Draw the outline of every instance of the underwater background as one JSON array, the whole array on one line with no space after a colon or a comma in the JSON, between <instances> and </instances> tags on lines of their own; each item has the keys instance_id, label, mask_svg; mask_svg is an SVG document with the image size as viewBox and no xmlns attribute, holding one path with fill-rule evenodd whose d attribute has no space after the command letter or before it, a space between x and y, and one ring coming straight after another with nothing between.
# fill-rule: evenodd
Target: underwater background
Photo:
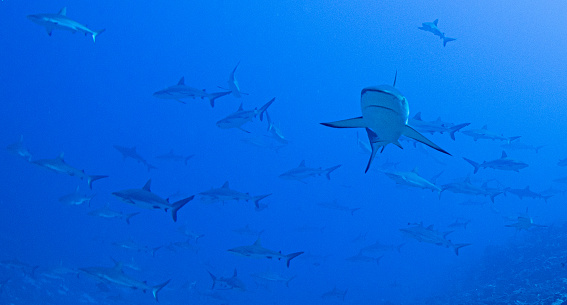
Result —
<instances>
[{"instance_id":1,"label":"underwater background","mask_svg":"<svg viewBox=\"0 0 567 305\"><path fill-rule=\"evenodd\" d=\"M567 105L565 95L567 34L565 1L238 1L4 1L0 2L0 96L2 101L0 141L7 149L0 153L0 246L0 304L156 304L151 288L170 280L159 292L159 304L560 304L567 300L567 260L565 191L566 171L560 161L567 158L565 138ZM319 123L361 116L360 97L362 88L383 84L392 85L397 74L395 86L408 100L410 121L420 111L422 120L469 124L451 137L447 134L421 132L452 155L446 155L420 144L402 141L403 150L391 144L375 157L367 174L363 172L370 156L365 129L331 129ZM165 211L144 209L124 202L112 193L127 189L141 189L151 178L151 192L172 203L196 195L177 212L177 222ZM207 98L161 99L153 94L183 81L203 94L226 91L228 78L238 64L235 74L243 95L228 94L217 99L213 108ZM55 29L51 35L25 16L56 12L67 6L67 17L94 30L106 29L96 37ZM220 129L217 122L238 110L260 108L275 97L267 112L273 125L259 115L240 128ZM286 259L242 257L226 250L254 244L259 237L263 247L285 254L303 252L286 267ZM106 175L89 188L86 179L47 170L37 160L55 159L62 153L67 164L90 175ZM509 157L529 165L517 171L482 168L477 171L462 157L479 162L499 159L504 149ZM386 173L414 171L439 188L433 192L395 182ZM226 183L243 196L268 196L258 201L220 199L202 194ZM494 202L487 196L451 192L450 184L464 182L492 188ZM303 162L315 173L304 179L283 179L279 176ZM437 19L440 30L456 40L447 42L417 27ZM505 140L476 139L464 133L485 127ZM405 234L400 230L418 227L440 243ZM123 156L116 147L134 148L144 162ZM64 200L74 194L95 197L78 204ZM132 280L134 288L116 280L122 273ZM93 267L107 268L107 275L87 273ZM535 195L516 195L527 186ZM276 138L271 127L280 129L283 137ZM325 169L341 165L326 178ZM159 158L173 151L180 158ZM468 243L455 254L453 245ZM114 211L113 216L99 214L99 210ZM19 154L29 148L31 158Z\"/></svg>"}]
</instances>

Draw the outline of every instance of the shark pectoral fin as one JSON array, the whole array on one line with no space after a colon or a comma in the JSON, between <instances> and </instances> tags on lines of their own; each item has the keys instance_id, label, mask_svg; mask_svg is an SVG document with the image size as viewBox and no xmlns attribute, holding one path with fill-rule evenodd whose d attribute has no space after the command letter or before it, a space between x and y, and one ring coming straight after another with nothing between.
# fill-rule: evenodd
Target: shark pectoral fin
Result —
<instances>
[{"instance_id":1,"label":"shark pectoral fin","mask_svg":"<svg viewBox=\"0 0 567 305\"><path fill-rule=\"evenodd\" d=\"M48 36L52 36L52 34L53 28L49 26L46 26L45 28L48 35Z\"/></svg>"},{"instance_id":2,"label":"shark pectoral fin","mask_svg":"<svg viewBox=\"0 0 567 305\"><path fill-rule=\"evenodd\" d=\"M363 128L367 127L363 118L364 117L357 117L355 118L354 118L338 121L326 123L321 123L322 125L335 128Z\"/></svg>"},{"instance_id":3,"label":"shark pectoral fin","mask_svg":"<svg viewBox=\"0 0 567 305\"><path fill-rule=\"evenodd\" d=\"M238 127L238 129L247 133L252 133L246 130L241 127Z\"/></svg>"},{"instance_id":4,"label":"shark pectoral fin","mask_svg":"<svg viewBox=\"0 0 567 305\"><path fill-rule=\"evenodd\" d=\"M410 138L422 143L430 147L448 155L452 155L425 137L408 125L406 125L403 131L403 135Z\"/></svg>"},{"instance_id":5,"label":"shark pectoral fin","mask_svg":"<svg viewBox=\"0 0 567 305\"><path fill-rule=\"evenodd\" d=\"M383 142L380 142L375 132L368 128L366 128L366 130L371 146L371 155L368 162L367 166L365 170L365 173L367 173L372 162L378 150L383 144Z\"/></svg>"}]
</instances>

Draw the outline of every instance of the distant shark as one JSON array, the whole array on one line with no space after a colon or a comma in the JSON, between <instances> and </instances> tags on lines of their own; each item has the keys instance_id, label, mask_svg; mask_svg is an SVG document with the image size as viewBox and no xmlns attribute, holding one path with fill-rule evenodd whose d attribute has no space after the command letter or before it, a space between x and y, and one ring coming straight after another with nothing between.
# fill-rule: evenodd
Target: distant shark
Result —
<instances>
[{"instance_id":1,"label":"distant shark","mask_svg":"<svg viewBox=\"0 0 567 305\"><path fill-rule=\"evenodd\" d=\"M425 189L428 189L432 191L436 191L440 197L442 190L440 187L436 185L436 179L440 176L442 172L437 175L430 180L428 180L418 174L417 168L414 168L411 172L395 171L384 171L384 174L394 181L398 184L403 185Z\"/></svg>"},{"instance_id":2,"label":"distant shark","mask_svg":"<svg viewBox=\"0 0 567 305\"><path fill-rule=\"evenodd\" d=\"M227 180L222 187L218 188L214 188L210 190L204 191L198 194L202 197L201 198L208 202L217 201L225 201L238 200L252 201L257 209L259 206L259 201L271 195L271 194L262 195L256 196L252 196L248 193L244 193L234 190L230 189L229 183Z\"/></svg>"},{"instance_id":3,"label":"distant shark","mask_svg":"<svg viewBox=\"0 0 567 305\"><path fill-rule=\"evenodd\" d=\"M9 145L6 148L8 151L24 159L29 162L31 162L32 156L28 149L24 146L23 141L23 135L21 135L19 141Z\"/></svg>"},{"instance_id":4,"label":"distant shark","mask_svg":"<svg viewBox=\"0 0 567 305\"><path fill-rule=\"evenodd\" d=\"M74 33L77 32L81 32L86 35L88 34L92 36L93 42L95 42L98 35L105 31L104 29L98 31L94 31L90 29L86 26L79 23L71 19L66 16L66 7L64 7L56 14L41 14L29 15L26 17L33 22L40 25L45 27L48 35L51 36L54 29L58 29L70 31Z\"/></svg>"},{"instance_id":5,"label":"distant shark","mask_svg":"<svg viewBox=\"0 0 567 305\"><path fill-rule=\"evenodd\" d=\"M492 132L488 130L487 125L485 125L481 127L483 128L478 129L474 129L466 130L462 131L462 133L473 138L474 141L477 141L479 139L489 139L494 141L495 140L506 141L508 144L520 138L521 136L506 137L501 134L499 134Z\"/></svg>"},{"instance_id":6,"label":"distant shark","mask_svg":"<svg viewBox=\"0 0 567 305\"><path fill-rule=\"evenodd\" d=\"M122 154L124 161L126 158L130 158L137 161L139 163L141 163L147 167L148 171L152 169L157 169L156 167L150 164L140 155L138 153L135 146L130 148L131 147L126 147L117 145L113 145L114 148Z\"/></svg>"},{"instance_id":7,"label":"distant shark","mask_svg":"<svg viewBox=\"0 0 567 305\"><path fill-rule=\"evenodd\" d=\"M215 289L215 287L220 290L224 290L235 289L243 291L247 290L245 285L237 276L237 270L235 269L232 277L218 277L214 275L209 271L207 271L211 277L213 281L212 288L210 289Z\"/></svg>"},{"instance_id":8,"label":"distant shark","mask_svg":"<svg viewBox=\"0 0 567 305\"><path fill-rule=\"evenodd\" d=\"M230 74L227 82L228 86L228 88L223 88L219 86L220 89L231 91L233 96L237 98L241 98L243 94L244 95L248 95L248 93L243 93L240 89L238 82L235 76L235 73L240 63L239 61Z\"/></svg>"},{"instance_id":9,"label":"distant shark","mask_svg":"<svg viewBox=\"0 0 567 305\"><path fill-rule=\"evenodd\" d=\"M469 159L462 158L474 167L474 173L476 174L480 168L491 168L501 170L505 170L519 172L519 170L529 166L526 163L508 158L508 157L505 151L502 151L501 158L489 161L485 161L480 164Z\"/></svg>"},{"instance_id":10,"label":"distant shark","mask_svg":"<svg viewBox=\"0 0 567 305\"><path fill-rule=\"evenodd\" d=\"M318 168L310 168L305 165L305 160L302 160L298 167L294 168L283 173L278 177L291 180L297 180L304 183L303 179L310 177L320 176L324 173L328 180L330 180L330 175L334 170L338 169L341 165L337 165L326 169Z\"/></svg>"},{"instance_id":11,"label":"distant shark","mask_svg":"<svg viewBox=\"0 0 567 305\"><path fill-rule=\"evenodd\" d=\"M438 25L438 19L437 19L432 22L428 22L422 23L422 27L418 27L418 29L433 33L435 35L440 37L443 41L443 46L445 47L447 43L448 42L456 40L455 38L450 38L445 36L445 33L441 32L437 25Z\"/></svg>"},{"instance_id":12,"label":"distant shark","mask_svg":"<svg viewBox=\"0 0 567 305\"><path fill-rule=\"evenodd\" d=\"M260 121L264 120L263 119L263 115L271 104L276 100L273 98L269 101L259 109L256 108L252 110L244 110L242 103L240 105L237 111L220 120L216 122L217 127L224 129L237 128L247 133L251 133L241 127L246 123L250 122L259 115Z\"/></svg>"},{"instance_id":13,"label":"distant shark","mask_svg":"<svg viewBox=\"0 0 567 305\"><path fill-rule=\"evenodd\" d=\"M73 193L65 195L59 198L59 202L69 205L81 205L86 203L89 207L91 201L95 195L85 195L81 194L79 190L79 186L78 185L76 189Z\"/></svg>"},{"instance_id":14,"label":"distant shark","mask_svg":"<svg viewBox=\"0 0 567 305\"><path fill-rule=\"evenodd\" d=\"M76 176L82 179L86 179L88 184L89 188L92 189L92 184L94 181L108 177L109 176L103 175L87 175L84 170L79 170L71 166L64 161L64 155L62 152L57 158L53 159L42 159L30 162L32 163L56 172L66 174L70 176Z\"/></svg>"},{"instance_id":15,"label":"distant shark","mask_svg":"<svg viewBox=\"0 0 567 305\"><path fill-rule=\"evenodd\" d=\"M408 120L409 124L417 130L421 132L433 134L437 132L442 134L446 132L449 133L452 140L455 140L455 133L467 126L471 123L465 123L456 125L452 123L443 122L440 117L433 121L424 121L421 117L421 112L419 112L413 117Z\"/></svg>"},{"instance_id":16,"label":"distant shark","mask_svg":"<svg viewBox=\"0 0 567 305\"><path fill-rule=\"evenodd\" d=\"M361 94L361 104L362 116L344 120L327 123L321 123L322 125L335 128L365 128L372 148L372 152L365 171L367 172L379 148L382 147L382 151L390 143L402 148L399 140L402 135L415 140L446 154L450 154L429 140L407 124L409 113L408 101L402 93L395 88L396 79L395 78L393 86L385 85L379 85L362 89Z\"/></svg>"},{"instance_id":17,"label":"distant shark","mask_svg":"<svg viewBox=\"0 0 567 305\"><path fill-rule=\"evenodd\" d=\"M183 161L186 166L188 162L188 161L196 155L192 154L187 156L179 155L174 153L173 149L171 149L170 152L166 153L167 154L160 155L156 157L157 159L175 161Z\"/></svg>"},{"instance_id":18,"label":"distant shark","mask_svg":"<svg viewBox=\"0 0 567 305\"><path fill-rule=\"evenodd\" d=\"M213 107L216 99L231 93L230 91L226 92L209 93L204 90L197 89L186 85L185 86L184 77L182 77L177 84L155 92L153 95L154 97L162 99L172 99L185 104L185 102L181 99L188 98L199 98L203 99L205 98L209 99L211 107Z\"/></svg>"},{"instance_id":19,"label":"distant shark","mask_svg":"<svg viewBox=\"0 0 567 305\"><path fill-rule=\"evenodd\" d=\"M289 269L290 262L292 259L304 253L305 252L299 252L293 253L286 255L282 254L281 251L277 252L263 247L261 244L260 237L251 245L241 246L228 250L228 251L242 256L254 258L259 258L276 259L280 260L283 259L286 261L286 265Z\"/></svg>"}]
</instances>

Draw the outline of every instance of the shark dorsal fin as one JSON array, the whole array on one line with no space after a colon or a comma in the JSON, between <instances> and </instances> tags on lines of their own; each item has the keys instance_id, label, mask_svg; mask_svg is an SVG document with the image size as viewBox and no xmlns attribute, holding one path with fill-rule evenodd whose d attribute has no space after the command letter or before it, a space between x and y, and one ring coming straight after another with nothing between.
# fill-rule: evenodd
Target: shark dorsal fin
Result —
<instances>
[{"instance_id":1,"label":"shark dorsal fin","mask_svg":"<svg viewBox=\"0 0 567 305\"><path fill-rule=\"evenodd\" d=\"M237 111L243 111L243 103L241 103Z\"/></svg>"},{"instance_id":2,"label":"shark dorsal fin","mask_svg":"<svg viewBox=\"0 0 567 305\"><path fill-rule=\"evenodd\" d=\"M56 158L62 161L64 161L64 152L61 152L59 156Z\"/></svg>"},{"instance_id":3,"label":"shark dorsal fin","mask_svg":"<svg viewBox=\"0 0 567 305\"><path fill-rule=\"evenodd\" d=\"M393 84L393 86L394 88L396 83L397 77L397 71L396 69L395 76Z\"/></svg>"},{"instance_id":4,"label":"shark dorsal fin","mask_svg":"<svg viewBox=\"0 0 567 305\"><path fill-rule=\"evenodd\" d=\"M418 120L422 121L420 120L422 120L421 116L421 112L418 112L413 118L413 119Z\"/></svg>"},{"instance_id":5,"label":"shark dorsal fin","mask_svg":"<svg viewBox=\"0 0 567 305\"><path fill-rule=\"evenodd\" d=\"M178 81L177 85L185 85L184 81L184 77L182 76L180 80Z\"/></svg>"},{"instance_id":6,"label":"shark dorsal fin","mask_svg":"<svg viewBox=\"0 0 567 305\"><path fill-rule=\"evenodd\" d=\"M227 181L223 184L222 188L224 189L228 189L229 187L229 182Z\"/></svg>"},{"instance_id":7,"label":"shark dorsal fin","mask_svg":"<svg viewBox=\"0 0 567 305\"><path fill-rule=\"evenodd\" d=\"M253 245L256 246L261 246L261 239L259 236L258 238L254 243Z\"/></svg>"},{"instance_id":8,"label":"shark dorsal fin","mask_svg":"<svg viewBox=\"0 0 567 305\"><path fill-rule=\"evenodd\" d=\"M438 24L438 19L437 19L433 21L433 23L436 27Z\"/></svg>"},{"instance_id":9,"label":"shark dorsal fin","mask_svg":"<svg viewBox=\"0 0 567 305\"><path fill-rule=\"evenodd\" d=\"M418 174L418 167L415 167L412 171L413 173Z\"/></svg>"},{"instance_id":10,"label":"shark dorsal fin","mask_svg":"<svg viewBox=\"0 0 567 305\"><path fill-rule=\"evenodd\" d=\"M487 130L487 125L485 125L480 129L484 130Z\"/></svg>"},{"instance_id":11,"label":"shark dorsal fin","mask_svg":"<svg viewBox=\"0 0 567 305\"><path fill-rule=\"evenodd\" d=\"M507 155L505 151L502 151L501 159L507 158Z\"/></svg>"},{"instance_id":12,"label":"shark dorsal fin","mask_svg":"<svg viewBox=\"0 0 567 305\"><path fill-rule=\"evenodd\" d=\"M64 7L59 11L59 12L58 14L62 16L66 16L66 9L68 8Z\"/></svg>"},{"instance_id":13,"label":"shark dorsal fin","mask_svg":"<svg viewBox=\"0 0 567 305\"><path fill-rule=\"evenodd\" d=\"M234 269L233 278L235 278L237 277L237 269L236 268Z\"/></svg>"},{"instance_id":14,"label":"shark dorsal fin","mask_svg":"<svg viewBox=\"0 0 567 305\"><path fill-rule=\"evenodd\" d=\"M305 160L302 160L299 165L299 167L306 167L305 162Z\"/></svg>"},{"instance_id":15,"label":"shark dorsal fin","mask_svg":"<svg viewBox=\"0 0 567 305\"><path fill-rule=\"evenodd\" d=\"M150 192L151 192L150 188L151 184L151 178L150 178L143 187L143 190Z\"/></svg>"}]
</instances>

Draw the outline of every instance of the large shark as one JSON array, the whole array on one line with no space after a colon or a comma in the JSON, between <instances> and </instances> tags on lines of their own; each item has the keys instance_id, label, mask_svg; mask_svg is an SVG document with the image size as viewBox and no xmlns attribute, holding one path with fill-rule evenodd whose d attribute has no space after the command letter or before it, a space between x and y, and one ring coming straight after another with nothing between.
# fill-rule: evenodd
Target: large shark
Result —
<instances>
[{"instance_id":1,"label":"large shark","mask_svg":"<svg viewBox=\"0 0 567 305\"><path fill-rule=\"evenodd\" d=\"M66 16L66 7L64 7L56 14L41 14L29 15L26 17L35 23L45 27L48 35L51 36L53 30L58 29L70 31L74 33L77 32L81 32L86 35L88 34L92 36L93 42L95 42L98 35L105 31L104 29L98 31L94 31L90 29L86 26L75 21L71 19Z\"/></svg>"},{"instance_id":2,"label":"large shark","mask_svg":"<svg viewBox=\"0 0 567 305\"><path fill-rule=\"evenodd\" d=\"M480 168L491 168L501 170L505 170L519 172L519 170L529 166L526 163L508 158L508 157L505 151L502 151L501 158L489 161L485 161L480 164L469 159L462 158L474 167L474 173L476 174Z\"/></svg>"},{"instance_id":3,"label":"large shark","mask_svg":"<svg viewBox=\"0 0 567 305\"><path fill-rule=\"evenodd\" d=\"M31 161L32 157L32 156L28 149L24 146L23 141L23 135L21 135L19 141L9 145L6 148L8 151L24 159L29 162Z\"/></svg>"},{"instance_id":4,"label":"large shark","mask_svg":"<svg viewBox=\"0 0 567 305\"><path fill-rule=\"evenodd\" d=\"M154 257L156 252L164 246L151 247L145 245L141 245L137 243L132 240L125 240L127 241L119 242L113 242L112 245L123 249L131 250L139 252L151 254L153 258Z\"/></svg>"},{"instance_id":5,"label":"large shark","mask_svg":"<svg viewBox=\"0 0 567 305\"><path fill-rule=\"evenodd\" d=\"M142 164L147 167L148 171L152 169L157 169L156 167L150 164L136 151L136 147L126 147L117 145L113 145L114 148L122 154L124 161L126 158L130 158Z\"/></svg>"},{"instance_id":6,"label":"large shark","mask_svg":"<svg viewBox=\"0 0 567 305\"><path fill-rule=\"evenodd\" d=\"M218 277L214 275L209 271L207 271L211 277L213 281L213 283L211 289L215 289L216 286L218 290L224 290L235 289L243 291L247 290L245 285L237 276L237 270L235 269L232 277Z\"/></svg>"},{"instance_id":7,"label":"large shark","mask_svg":"<svg viewBox=\"0 0 567 305\"><path fill-rule=\"evenodd\" d=\"M154 97L162 99L172 99L185 104L181 99L190 98L199 98L203 99L205 98L209 99L211 107L213 107L216 99L231 93L230 91L226 92L209 93L204 90L197 89L186 85L185 86L184 77L181 78L177 84L158 91L153 94Z\"/></svg>"},{"instance_id":8,"label":"large shark","mask_svg":"<svg viewBox=\"0 0 567 305\"><path fill-rule=\"evenodd\" d=\"M278 252L262 247L260 238L259 238L251 245L241 246L227 250L232 253L247 257L256 258L278 259L279 260L283 259L286 261L286 265L289 269L290 262L292 259L304 253L305 252L299 252L293 253L286 255L282 254L281 251Z\"/></svg>"},{"instance_id":9,"label":"large shark","mask_svg":"<svg viewBox=\"0 0 567 305\"><path fill-rule=\"evenodd\" d=\"M30 162L32 163L48 169L58 173L60 173L78 177L83 180L86 179L88 184L89 188L92 189L92 184L94 181L108 177L109 176L103 175L87 175L84 170L79 170L71 166L64 161L64 155L62 152L57 158L51 159L42 159Z\"/></svg>"},{"instance_id":10,"label":"large shark","mask_svg":"<svg viewBox=\"0 0 567 305\"><path fill-rule=\"evenodd\" d=\"M252 196L248 193L244 193L234 190L230 189L228 180L226 181L221 188L214 188L210 190L199 193L199 195L205 202L223 201L221 202L234 200L238 201L242 200L247 201L251 201L254 203L255 207L259 207L259 201L271 195L271 194L262 195L256 196Z\"/></svg>"},{"instance_id":11,"label":"large shark","mask_svg":"<svg viewBox=\"0 0 567 305\"><path fill-rule=\"evenodd\" d=\"M453 123L443 122L440 117L433 121L424 121L421 117L421 112L418 112L414 117L409 119L407 122L417 130L421 132L433 134L438 132L442 134L446 132L449 133L452 140L455 140L455 133L467 126L471 123L465 123L457 125Z\"/></svg>"},{"instance_id":12,"label":"large shark","mask_svg":"<svg viewBox=\"0 0 567 305\"><path fill-rule=\"evenodd\" d=\"M142 208L153 209L161 209L166 211L170 210L174 222L177 222L177 211L194 198L194 195L178 201L172 204L166 199L164 199L151 192L150 188L151 184L151 179L149 179L142 189L128 189L111 193L125 202Z\"/></svg>"},{"instance_id":13,"label":"large shark","mask_svg":"<svg viewBox=\"0 0 567 305\"><path fill-rule=\"evenodd\" d=\"M341 165L337 165L326 169L318 168L310 168L305 165L305 160L302 160L298 167L294 168L283 173L278 177L291 180L297 180L304 183L303 179L310 177L320 176L324 173L328 180L330 180L330 175L334 170L338 169Z\"/></svg>"},{"instance_id":14,"label":"large shark","mask_svg":"<svg viewBox=\"0 0 567 305\"><path fill-rule=\"evenodd\" d=\"M148 285L146 281L141 281L137 280L130 276L126 275L122 269L122 263L116 263L114 267L110 268L102 267L96 267L80 268L79 270L85 273L95 277L101 280L106 283L122 286L133 289L137 289L141 290L145 293L147 291L152 291L153 296L156 301L158 301L158 294L160 290L168 284L170 280L158 285L152 286Z\"/></svg>"},{"instance_id":15,"label":"large shark","mask_svg":"<svg viewBox=\"0 0 567 305\"><path fill-rule=\"evenodd\" d=\"M241 127L246 123L251 122L259 115L261 122L263 119L263 114L268 108L275 100L275 98L273 98L269 101L259 109L256 108L252 110L244 110L242 103L240 105L237 111L218 121L216 124L219 128L224 129L237 128L247 133L251 133Z\"/></svg>"},{"instance_id":16,"label":"large shark","mask_svg":"<svg viewBox=\"0 0 567 305\"><path fill-rule=\"evenodd\" d=\"M390 143L402 148L399 140L402 135L415 140L431 147L443 153L450 154L426 138L417 131L408 125L409 108L407 99L394 87L396 82L394 79L394 85L379 85L362 89L361 94L361 104L362 116L344 120L327 123L321 123L322 125L337 128L365 128L367 132L371 146L372 152L365 171L367 172L379 148L382 147L382 151Z\"/></svg>"},{"instance_id":17,"label":"large shark","mask_svg":"<svg viewBox=\"0 0 567 305\"><path fill-rule=\"evenodd\" d=\"M241 98L243 94L244 95L248 95L248 93L243 93L240 89L239 84L235 76L235 73L240 63L239 61L230 74L227 82L228 86L228 88L223 88L219 86L221 89L230 91L234 97L239 98Z\"/></svg>"},{"instance_id":18,"label":"large shark","mask_svg":"<svg viewBox=\"0 0 567 305\"><path fill-rule=\"evenodd\" d=\"M453 41L457 39L453 38L445 37L445 33L441 32L437 25L438 25L438 19L437 19L432 22L428 22L422 23L422 27L418 27L418 29L433 33L435 35L440 37L443 41L443 46L445 47L447 42Z\"/></svg>"}]
</instances>

